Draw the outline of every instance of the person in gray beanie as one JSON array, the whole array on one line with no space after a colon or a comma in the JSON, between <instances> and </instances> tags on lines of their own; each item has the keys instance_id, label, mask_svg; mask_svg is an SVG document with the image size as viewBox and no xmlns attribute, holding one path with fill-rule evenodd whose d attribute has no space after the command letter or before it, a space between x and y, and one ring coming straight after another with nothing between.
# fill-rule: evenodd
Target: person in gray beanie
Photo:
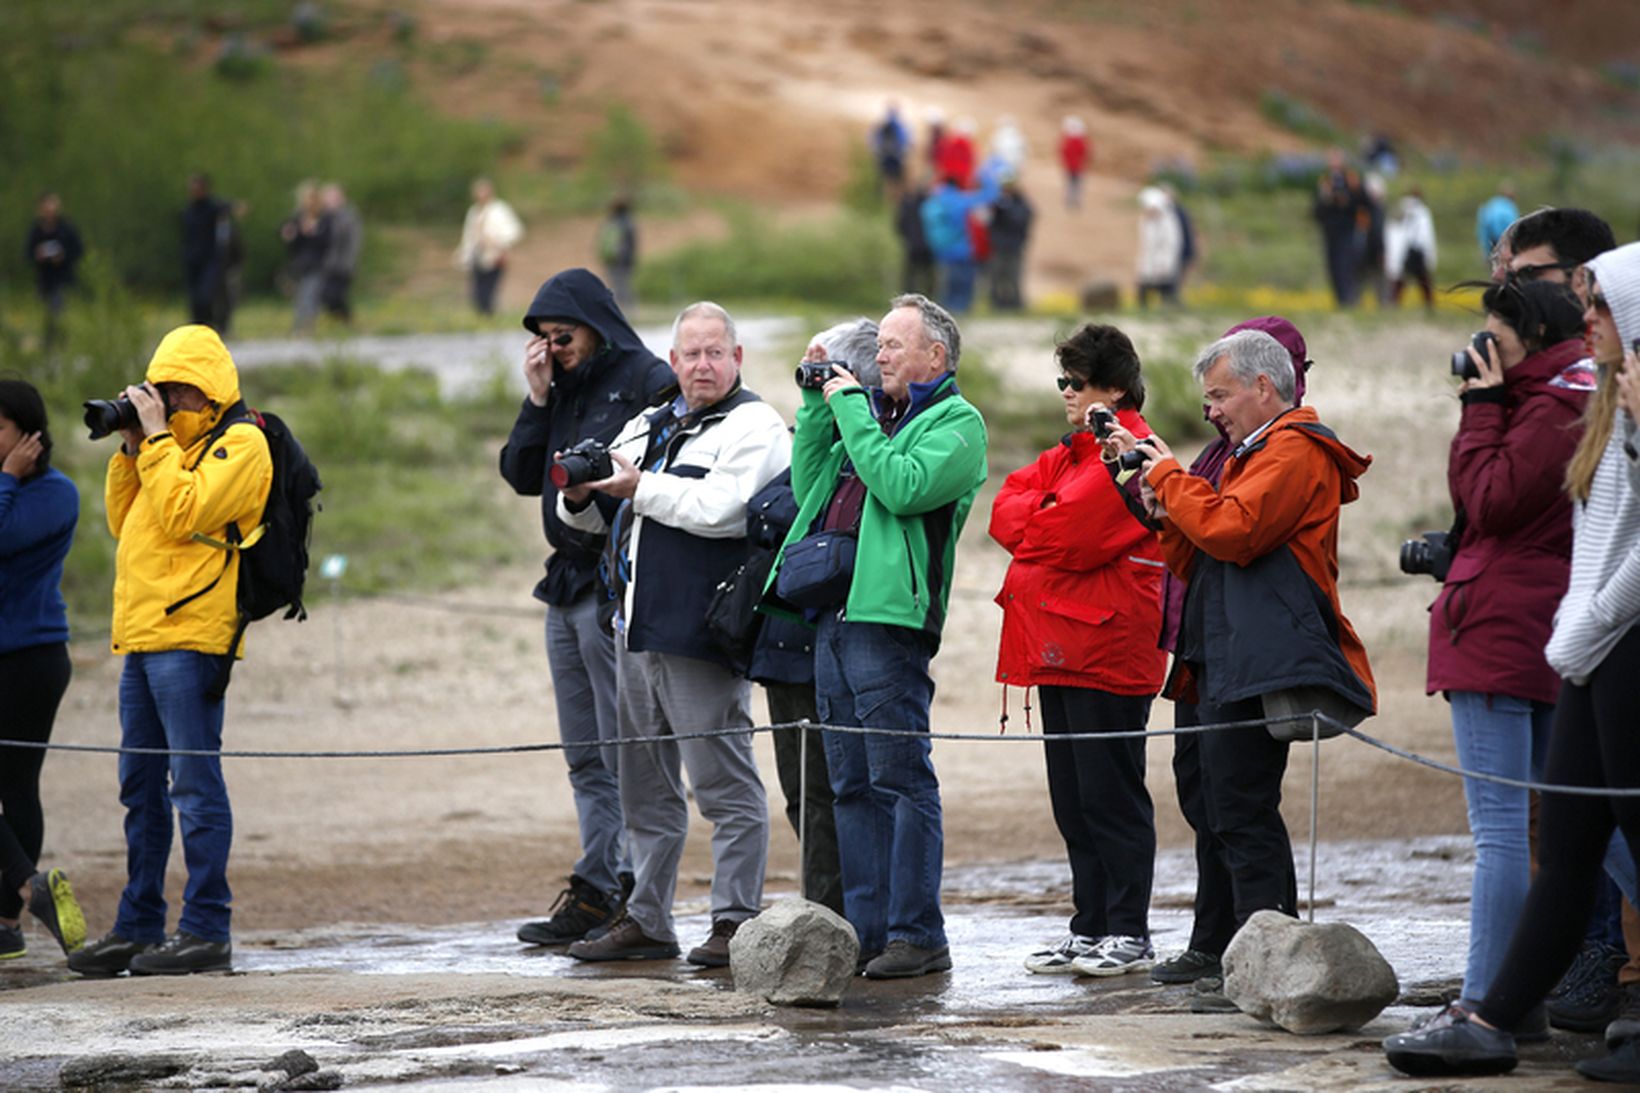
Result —
<instances>
[{"instance_id":1,"label":"person in gray beanie","mask_svg":"<svg viewBox=\"0 0 1640 1093\"><path fill-rule=\"evenodd\" d=\"M1574 503L1574 537L1570 585L1556 613L1546 659L1564 681L1556 707L1544 778L1550 784L1640 789L1640 751L1633 747L1634 728L1640 724L1640 609L1640 452L1637 448L1636 416L1640 409L1640 243L1635 243L1606 252L1587 263L1587 343L1600 374L1583 435L1567 469L1567 486ZM1544 794L1539 829L1539 868L1502 968L1477 1010L1385 1039L1389 1063L1411 1075L1503 1073L1517 1065L1513 1031L1572 963L1593 906L1595 885L1615 825L1632 845L1640 847L1640 797ZM1609 1081L1640 1082L1640 1021L1620 1017L1606 1029L1610 1055L1576 1064L1583 1076Z\"/></svg>"}]
</instances>

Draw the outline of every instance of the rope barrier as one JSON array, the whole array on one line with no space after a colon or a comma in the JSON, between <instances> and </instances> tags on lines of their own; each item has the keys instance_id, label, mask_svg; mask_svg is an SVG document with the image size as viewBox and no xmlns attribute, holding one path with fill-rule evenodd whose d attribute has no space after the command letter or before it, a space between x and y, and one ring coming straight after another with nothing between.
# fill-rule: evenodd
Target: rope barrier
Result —
<instances>
[{"instance_id":1,"label":"rope barrier","mask_svg":"<svg viewBox=\"0 0 1640 1093\"><path fill-rule=\"evenodd\" d=\"M938 732L876 727L834 725L808 721L783 722L739 728L703 730L654 736L624 737L593 743L543 742L487 746L342 750L338 749L280 750L130 748L124 746L0 739L0 746L81 753L206 757L229 759L353 759L487 756L560 751L575 747L631 746L802 729L846 734L916 737L930 740L1023 743L1069 742L1152 738L1294 723L1312 723L1317 733L1322 725L1398 758L1439 772L1544 793L1612 797L1640 797L1640 788L1575 786L1518 779L1459 767L1404 749L1343 724L1318 711L1276 717L1167 728L1055 734L1030 733L1009 735L985 732Z\"/></svg>"}]
</instances>

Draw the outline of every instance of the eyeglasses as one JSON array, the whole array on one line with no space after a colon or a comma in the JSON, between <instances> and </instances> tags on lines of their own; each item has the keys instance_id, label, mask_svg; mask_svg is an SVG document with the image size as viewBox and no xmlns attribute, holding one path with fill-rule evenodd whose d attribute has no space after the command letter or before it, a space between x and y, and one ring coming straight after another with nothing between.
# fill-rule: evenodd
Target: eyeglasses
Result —
<instances>
[{"instance_id":1,"label":"eyeglasses","mask_svg":"<svg viewBox=\"0 0 1640 1093\"><path fill-rule=\"evenodd\" d=\"M556 347L566 347L572 343L575 336L573 331L560 333L550 339L550 344Z\"/></svg>"},{"instance_id":2,"label":"eyeglasses","mask_svg":"<svg viewBox=\"0 0 1640 1093\"><path fill-rule=\"evenodd\" d=\"M1507 276L1511 280L1527 282L1535 281L1551 271L1571 271L1580 264L1575 262L1558 262L1522 266L1508 271Z\"/></svg>"},{"instance_id":3,"label":"eyeglasses","mask_svg":"<svg viewBox=\"0 0 1640 1093\"><path fill-rule=\"evenodd\" d=\"M1089 381L1076 376L1062 375L1055 380L1057 386L1060 391L1071 390L1079 393L1088 386Z\"/></svg>"}]
</instances>

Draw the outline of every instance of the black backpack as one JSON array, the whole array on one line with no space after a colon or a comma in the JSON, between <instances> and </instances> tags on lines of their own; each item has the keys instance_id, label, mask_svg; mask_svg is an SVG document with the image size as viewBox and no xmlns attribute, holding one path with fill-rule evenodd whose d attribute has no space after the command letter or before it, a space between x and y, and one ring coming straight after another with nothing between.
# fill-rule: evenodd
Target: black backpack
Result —
<instances>
[{"instance_id":1,"label":"black backpack","mask_svg":"<svg viewBox=\"0 0 1640 1093\"><path fill-rule=\"evenodd\" d=\"M227 429L236 424L251 424L261 429L269 446L273 475L261 525L244 534L236 523L228 523L226 543L199 534L194 537L225 551L224 574L235 550L241 558L236 599L240 619L211 696L219 697L225 692L235 655L247 626L284 608L284 618L306 621L307 613L302 598L308 564L313 512L322 508L316 497L322 488L319 474L288 426L274 413L249 410L242 401L231 407L210 433L192 469L196 469ZM209 585L166 608L167 616L216 587L221 575Z\"/></svg>"}]
</instances>

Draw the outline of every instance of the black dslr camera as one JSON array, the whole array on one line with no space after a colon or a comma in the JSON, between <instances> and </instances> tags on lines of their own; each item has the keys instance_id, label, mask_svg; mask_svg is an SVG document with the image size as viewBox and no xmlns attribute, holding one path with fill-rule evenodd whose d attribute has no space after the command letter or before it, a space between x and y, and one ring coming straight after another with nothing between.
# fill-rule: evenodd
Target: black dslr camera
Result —
<instances>
[{"instance_id":1,"label":"black dslr camera","mask_svg":"<svg viewBox=\"0 0 1640 1093\"><path fill-rule=\"evenodd\" d=\"M549 470L549 476L554 486L560 490L611 477L614 473L614 466L608 447L594 438L586 438L560 454Z\"/></svg>"},{"instance_id":2,"label":"black dslr camera","mask_svg":"<svg viewBox=\"0 0 1640 1093\"><path fill-rule=\"evenodd\" d=\"M837 375L833 372L833 365L842 363L829 360L816 362L800 362L795 371L795 381L798 387L803 389L820 390Z\"/></svg>"},{"instance_id":3,"label":"black dslr camera","mask_svg":"<svg viewBox=\"0 0 1640 1093\"><path fill-rule=\"evenodd\" d=\"M89 431L89 439L97 440L125 429L136 427L139 423L139 416L134 405L128 397L122 396L115 400L87 399L83 404L84 414L83 421ZM171 413L170 402L162 389L160 395L167 419Z\"/></svg>"},{"instance_id":4,"label":"black dslr camera","mask_svg":"<svg viewBox=\"0 0 1640 1093\"><path fill-rule=\"evenodd\" d=\"M1478 379L1480 374L1477 366L1468 354L1467 349L1461 349L1451 354L1451 376L1462 379ZM1488 353L1488 345L1497 342L1495 337L1490 331L1482 331L1475 334L1470 343L1483 359L1490 359Z\"/></svg>"},{"instance_id":5,"label":"black dslr camera","mask_svg":"<svg viewBox=\"0 0 1640 1093\"><path fill-rule=\"evenodd\" d=\"M1399 563L1401 571L1410 575L1427 574L1438 582L1444 583L1454 557L1453 538L1448 532L1429 531L1422 533L1420 538L1404 541L1400 548Z\"/></svg>"}]
</instances>

